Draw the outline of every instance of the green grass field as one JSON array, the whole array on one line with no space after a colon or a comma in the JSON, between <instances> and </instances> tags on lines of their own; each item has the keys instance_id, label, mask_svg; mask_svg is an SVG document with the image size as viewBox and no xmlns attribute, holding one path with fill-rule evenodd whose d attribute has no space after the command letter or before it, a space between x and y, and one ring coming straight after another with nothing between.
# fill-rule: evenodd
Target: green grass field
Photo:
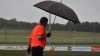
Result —
<instances>
[{"instance_id":1,"label":"green grass field","mask_svg":"<svg viewBox=\"0 0 100 56\"><path fill-rule=\"evenodd\" d=\"M86 46L86 44L90 45L88 44L100 44L100 33L85 32L71 32L61 31L57 31L52 33L52 37L50 38L52 43L59 44L82 44L80 45L85 44ZM30 31L16 30L8 30L4 31L0 31L0 44L27 44ZM97 53L93 54L90 52L45 52L44 55L47 56L100 56L100 53ZM9 50L10 51L6 50L0 50L0 56L26 56L26 51L21 51L11 50L13 51Z\"/></svg>"},{"instance_id":2,"label":"green grass field","mask_svg":"<svg viewBox=\"0 0 100 56\"><path fill-rule=\"evenodd\" d=\"M44 56L100 56L100 53L93 53L95 54L88 52L62 52L58 51L60 52L44 52ZM26 56L26 51L18 51L12 50L14 51L9 51L5 50L4 52L4 50L0 50L0 56Z\"/></svg>"},{"instance_id":3,"label":"green grass field","mask_svg":"<svg viewBox=\"0 0 100 56\"><path fill-rule=\"evenodd\" d=\"M71 32L61 31L57 31L52 33L52 37L50 38L52 43L61 44L65 43L66 44L94 44L92 43L97 44L99 44L100 42L100 33L85 32ZM0 34L0 43L3 44L27 44L28 39L30 31L26 31L18 30L14 31L16 30L9 30L5 31L1 31Z\"/></svg>"}]
</instances>

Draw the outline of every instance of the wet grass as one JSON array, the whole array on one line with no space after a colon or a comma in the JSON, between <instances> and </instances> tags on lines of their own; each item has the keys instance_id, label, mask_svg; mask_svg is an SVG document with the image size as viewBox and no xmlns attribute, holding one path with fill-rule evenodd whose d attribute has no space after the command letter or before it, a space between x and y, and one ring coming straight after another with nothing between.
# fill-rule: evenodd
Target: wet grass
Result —
<instances>
[{"instance_id":1,"label":"wet grass","mask_svg":"<svg viewBox=\"0 0 100 56\"><path fill-rule=\"evenodd\" d=\"M52 37L50 38L52 43L59 44L67 44L65 43L70 44L100 44L100 40L99 36L100 38L100 33L85 32L73 32L61 31L57 31L52 33ZM0 44L27 44L30 31L23 31L17 30L15 31L4 31L0 32Z\"/></svg>"},{"instance_id":2,"label":"wet grass","mask_svg":"<svg viewBox=\"0 0 100 56\"><path fill-rule=\"evenodd\" d=\"M44 52L44 56L100 56L100 53L94 53L94 54L90 52L63 52L57 51L59 52ZM9 50L0 50L0 56L26 56L26 51L20 50L22 51L11 50L13 51Z\"/></svg>"}]
</instances>

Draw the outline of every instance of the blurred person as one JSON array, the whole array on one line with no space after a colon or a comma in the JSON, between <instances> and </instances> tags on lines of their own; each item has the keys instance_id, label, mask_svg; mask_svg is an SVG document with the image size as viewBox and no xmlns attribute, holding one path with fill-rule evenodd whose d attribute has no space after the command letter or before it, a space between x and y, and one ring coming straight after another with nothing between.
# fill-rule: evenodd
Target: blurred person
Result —
<instances>
[{"instance_id":1,"label":"blurred person","mask_svg":"<svg viewBox=\"0 0 100 56\"><path fill-rule=\"evenodd\" d=\"M48 32L46 35L46 25L47 27L48 19L45 17L41 17L40 22L33 28L29 38L29 42L27 52L30 56L30 54L33 56L43 56L43 49L45 48L46 44L46 37L50 37L51 36L51 32Z\"/></svg>"}]
</instances>

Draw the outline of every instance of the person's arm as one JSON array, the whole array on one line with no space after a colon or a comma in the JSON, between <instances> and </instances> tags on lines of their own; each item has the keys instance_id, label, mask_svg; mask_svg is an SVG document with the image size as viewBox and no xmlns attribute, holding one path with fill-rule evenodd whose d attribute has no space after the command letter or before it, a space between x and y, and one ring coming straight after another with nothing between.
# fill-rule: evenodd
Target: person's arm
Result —
<instances>
[{"instance_id":1,"label":"person's arm","mask_svg":"<svg viewBox=\"0 0 100 56\"><path fill-rule=\"evenodd\" d=\"M31 47L31 38L29 38L28 45L28 47Z\"/></svg>"},{"instance_id":2,"label":"person's arm","mask_svg":"<svg viewBox=\"0 0 100 56\"><path fill-rule=\"evenodd\" d=\"M47 36L48 38L51 37L51 32L47 32L49 33L46 32L46 38ZM41 34L39 34L38 37L39 40L42 40L43 39L43 35Z\"/></svg>"},{"instance_id":3,"label":"person's arm","mask_svg":"<svg viewBox=\"0 0 100 56\"><path fill-rule=\"evenodd\" d=\"M30 54L31 52L31 38L29 38L28 45L27 53Z\"/></svg>"},{"instance_id":4,"label":"person's arm","mask_svg":"<svg viewBox=\"0 0 100 56\"><path fill-rule=\"evenodd\" d=\"M32 35L32 31L29 35L28 41L28 45L27 52L29 55L31 52L31 45Z\"/></svg>"}]
</instances>

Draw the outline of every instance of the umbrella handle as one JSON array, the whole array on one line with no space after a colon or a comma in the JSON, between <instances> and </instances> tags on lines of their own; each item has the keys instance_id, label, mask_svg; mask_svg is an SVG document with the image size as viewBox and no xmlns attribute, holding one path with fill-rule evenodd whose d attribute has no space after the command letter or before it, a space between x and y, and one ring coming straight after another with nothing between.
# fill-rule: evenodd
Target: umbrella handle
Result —
<instances>
[{"instance_id":1,"label":"umbrella handle","mask_svg":"<svg viewBox=\"0 0 100 56\"><path fill-rule=\"evenodd\" d=\"M51 25L51 14L49 14L49 32L52 32L52 28L53 28ZM56 47L51 43L50 38L47 38L47 41L48 43L51 47L52 48L54 49ZM55 15L53 22L54 25L56 18L56 17Z\"/></svg>"},{"instance_id":2,"label":"umbrella handle","mask_svg":"<svg viewBox=\"0 0 100 56\"><path fill-rule=\"evenodd\" d=\"M49 12L49 27L48 31L51 32L51 14Z\"/></svg>"},{"instance_id":3,"label":"umbrella handle","mask_svg":"<svg viewBox=\"0 0 100 56\"><path fill-rule=\"evenodd\" d=\"M51 14L49 14L49 32L52 32L52 28L53 28L51 24ZM55 16L52 24L54 24L56 20L56 16Z\"/></svg>"}]
</instances>

